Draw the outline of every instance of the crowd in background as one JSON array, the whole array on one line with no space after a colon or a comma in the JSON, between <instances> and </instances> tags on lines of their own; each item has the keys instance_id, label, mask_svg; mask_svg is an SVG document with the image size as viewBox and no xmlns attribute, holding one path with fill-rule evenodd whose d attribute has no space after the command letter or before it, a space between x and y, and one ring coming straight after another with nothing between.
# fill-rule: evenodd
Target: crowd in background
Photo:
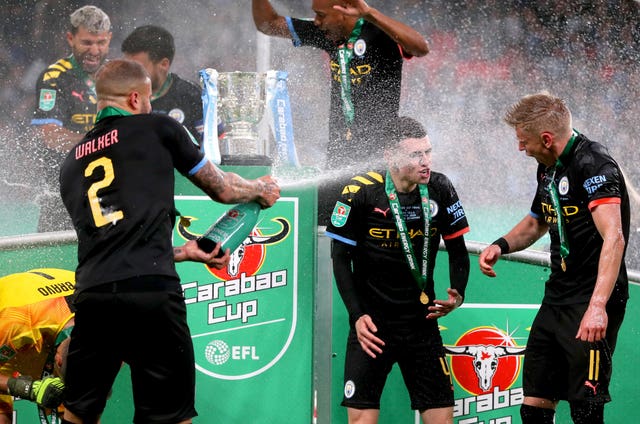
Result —
<instances>
[{"instance_id":1,"label":"crowd in background","mask_svg":"<svg viewBox=\"0 0 640 424\"><path fill-rule=\"evenodd\" d=\"M594 140L605 143L622 166L631 185L640 185L638 141L640 137L640 102L640 3L630 0L592 1L542 0L489 0L484 2L411 0L389 2L370 0L370 4L417 29L430 41L430 55L406 62L401 111L421 121L427 127L437 152L436 166L451 176L473 217L472 207L507 209L512 205L528 205L534 189L531 177L535 167L523 157L509 128L502 121L505 107L524 94L546 89L566 100L574 115L574 126ZM35 100L35 81L42 68L69 53L65 38L69 14L83 4L95 4L112 17L113 33L110 57L119 57L121 40L137 26L151 23L164 26L175 35L177 51L172 71L195 81L198 70L209 66L224 71L255 71L259 39L252 22L250 3L233 0L194 0L187 2L139 0L135 2L122 0L83 2L69 0L32 1L5 0L0 25L0 197L12 200L36 195L25 186L29 171L15 167L29 162L30 142L28 126ZM288 40L270 40L271 68L288 70L296 141L303 165L315 166L325 147L328 109L327 68L319 52L293 48ZM312 18L311 1L282 0L273 3L281 14ZM632 233L640 226L633 211L640 203L632 202Z\"/></svg>"}]
</instances>

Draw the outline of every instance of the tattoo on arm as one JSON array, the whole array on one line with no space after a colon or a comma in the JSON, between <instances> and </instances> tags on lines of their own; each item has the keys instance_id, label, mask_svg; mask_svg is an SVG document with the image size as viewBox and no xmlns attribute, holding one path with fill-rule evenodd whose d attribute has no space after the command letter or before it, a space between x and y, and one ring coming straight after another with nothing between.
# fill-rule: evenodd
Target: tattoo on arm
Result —
<instances>
[{"instance_id":1,"label":"tattoo on arm","mask_svg":"<svg viewBox=\"0 0 640 424\"><path fill-rule=\"evenodd\" d=\"M255 199L257 195L261 192L262 185L252 180L247 180L234 173L222 171L213 164L209 163L190 178L193 182L214 200L224 203L247 202Z\"/></svg>"},{"instance_id":2,"label":"tattoo on arm","mask_svg":"<svg viewBox=\"0 0 640 424\"><path fill-rule=\"evenodd\" d=\"M174 247L173 250L174 261L176 262L180 262L184 260L185 258L185 253L183 248L181 247Z\"/></svg>"}]
</instances>

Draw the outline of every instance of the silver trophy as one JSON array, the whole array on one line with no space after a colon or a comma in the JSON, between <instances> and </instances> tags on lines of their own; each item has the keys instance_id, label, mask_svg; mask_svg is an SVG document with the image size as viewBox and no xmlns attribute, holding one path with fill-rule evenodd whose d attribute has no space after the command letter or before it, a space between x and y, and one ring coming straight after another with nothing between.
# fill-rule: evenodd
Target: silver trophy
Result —
<instances>
[{"instance_id":1,"label":"silver trophy","mask_svg":"<svg viewBox=\"0 0 640 424\"><path fill-rule=\"evenodd\" d=\"M218 110L219 118L226 129L220 141L220 148L222 156L268 156L266 137L260 137L258 127L264 115L266 98L265 89L265 74L253 72L220 72L218 76Z\"/></svg>"},{"instance_id":2,"label":"silver trophy","mask_svg":"<svg viewBox=\"0 0 640 424\"><path fill-rule=\"evenodd\" d=\"M203 92L204 130L202 146L206 157L216 164L253 165L272 165L274 161L295 166L299 166L295 149L289 97L287 89L287 72L271 70L263 73L255 72L218 72L210 67L199 71Z\"/></svg>"}]
</instances>

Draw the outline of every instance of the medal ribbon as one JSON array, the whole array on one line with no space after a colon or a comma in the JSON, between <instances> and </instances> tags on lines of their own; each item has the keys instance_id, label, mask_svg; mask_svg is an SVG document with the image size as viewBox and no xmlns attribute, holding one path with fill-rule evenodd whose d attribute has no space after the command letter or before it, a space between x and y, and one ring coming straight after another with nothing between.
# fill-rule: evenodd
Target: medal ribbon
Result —
<instances>
[{"instance_id":1,"label":"medal ribbon","mask_svg":"<svg viewBox=\"0 0 640 424\"><path fill-rule=\"evenodd\" d=\"M431 215L428 189L427 185L418 185L421 199L421 203L424 219L424 232L425 238L423 246L422 267L423 268L419 269L416 258L401 208L395 187L390 175L390 171L387 171L385 179L385 187L391 210L401 241L402 248L413 276L418 285L419 289L424 293L426 287L429 256L430 215Z\"/></svg>"},{"instance_id":2,"label":"medal ribbon","mask_svg":"<svg viewBox=\"0 0 640 424\"><path fill-rule=\"evenodd\" d=\"M348 41L338 47L338 58L340 69L341 95L343 114L347 125L350 125L353 121L355 113L351 97L351 87L350 64L353 54L353 46L360 34L365 20L361 17L357 22L349 37Z\"/></svg>"},{"instance_id":3,"label":"medal ribbon","mask_svg":"<svg viewBox=\"0 0 640 424\"><path fill-rule=\"evenodd\" d=\"M549 192L553 206L556 211L557 219L557 226L560 242L560 254L562 262L562 267L563 271L566 270L565 258L569 255L569 246L566 234L565 224L557 186L555 183L556 170L563 168L563 164L562 160L567 158L572 148L578 133L574 130L571 137L560 156L553 167L553 173L547 188Z\"/></svg>"}]
</instances>

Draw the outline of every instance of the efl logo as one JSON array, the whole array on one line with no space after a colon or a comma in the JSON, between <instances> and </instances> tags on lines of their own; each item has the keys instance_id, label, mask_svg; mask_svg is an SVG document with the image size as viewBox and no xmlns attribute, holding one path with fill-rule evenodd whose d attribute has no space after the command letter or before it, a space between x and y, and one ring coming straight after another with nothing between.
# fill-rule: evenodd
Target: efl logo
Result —
<instances>
[{"instance_id":1,"label":"efl logo","mask_svg":"<svg viewBox=\"0 0 640 424\"><path fill-rule=\"evenodd\" d=\"M466 332L458 339L454 346L445 346L446 352L451 355L451 367L452 375L460 386L471 394L476 395L492 392L494 387L505 390L511 387L515 382L520 372L521 364L521 357L524 353L525 347L517 346L514 339L507 333L495 327L477 327Z\"/></svg>"},{"instance_id":2,"label":"efl logo","mask_svg":"<svg viewBox=\"0 0 640 424\"><path fill-rule=\"evenodd\" d=\"M213 340L205 347L205 351L204 353L207 361L213 365L222 365L231 360L237 361L244 360L250 360L254 361L260 359L256 352L256 346L229 346L225 341L219 340Z\"/></svg>"}]
</instances>

